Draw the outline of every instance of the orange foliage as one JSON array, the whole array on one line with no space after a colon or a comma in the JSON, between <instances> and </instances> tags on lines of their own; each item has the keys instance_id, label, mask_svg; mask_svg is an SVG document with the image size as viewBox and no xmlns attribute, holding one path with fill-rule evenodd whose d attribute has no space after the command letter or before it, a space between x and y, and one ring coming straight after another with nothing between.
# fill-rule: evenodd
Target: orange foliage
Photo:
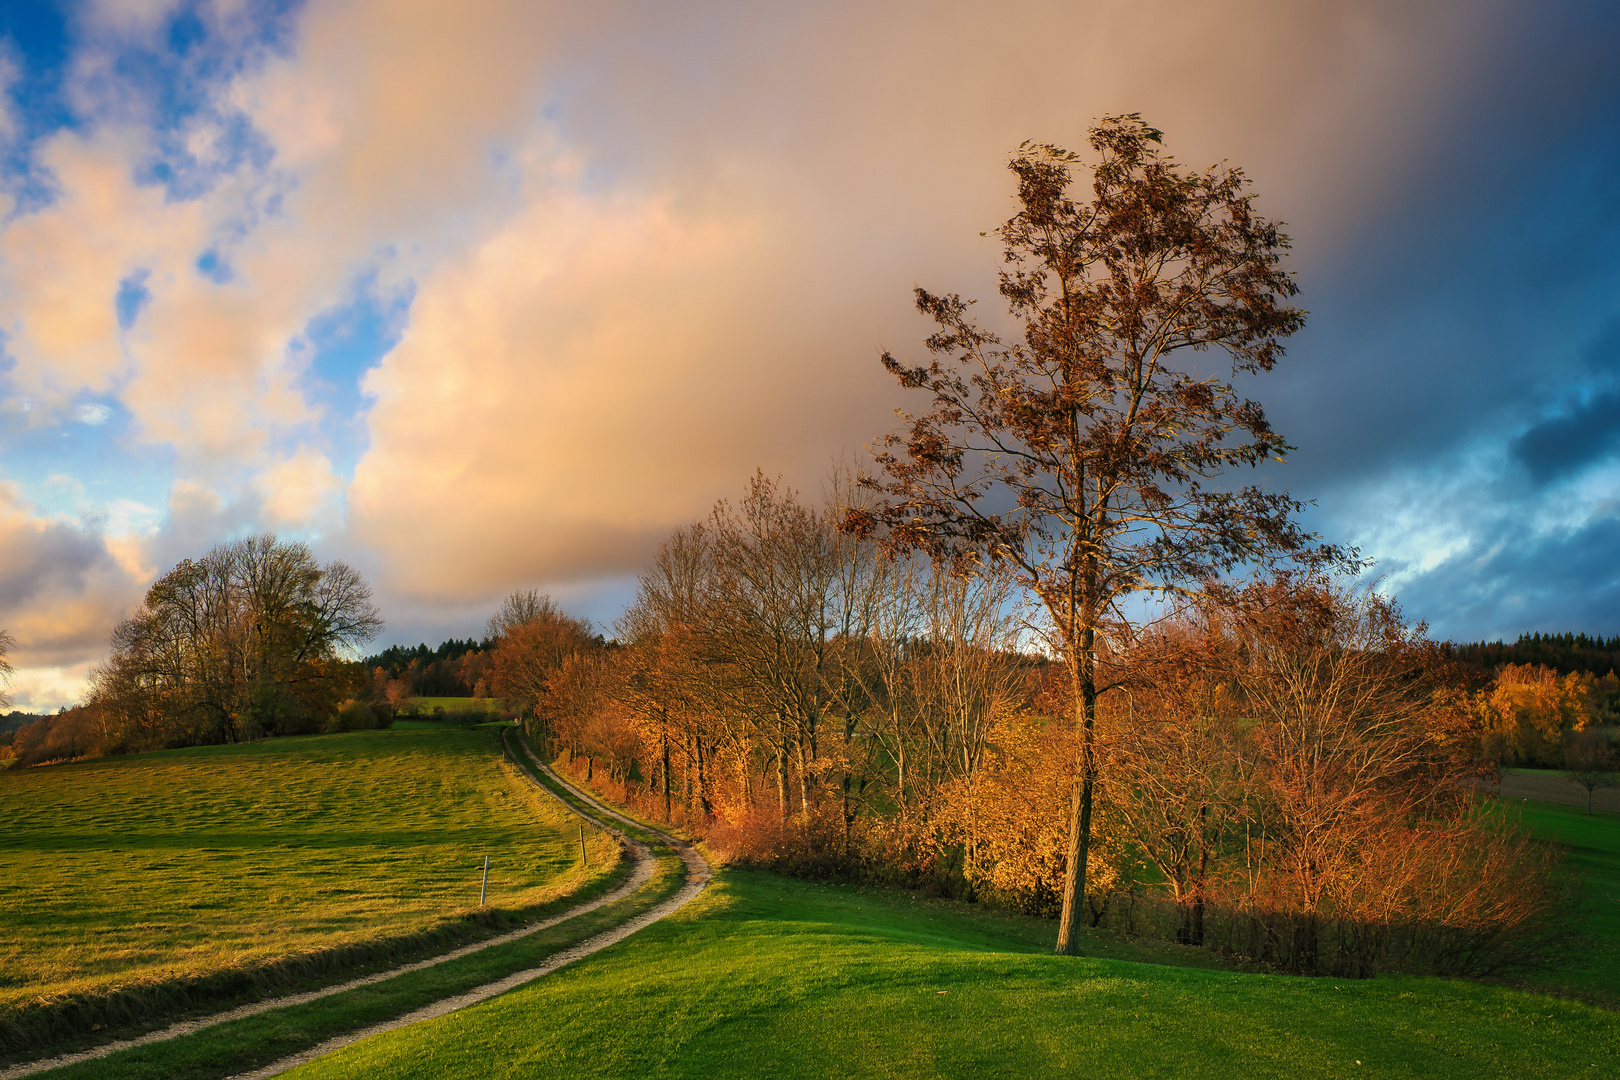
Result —
<instances>
[{"instance_id":1,"label":"orange foliage","mask_svg":"<svg viewBox=\"0 0 1620 1080\"><path fill-rule=\"evenodd\" d=\"M1543 665L1507 665L1499 669L1493 686L1477 695L1473 706L1484 730L1487 751L1505 763L1559 767L1562 762L1561 742L1567 733L1584 729L1591 722L1588 701L1595 679L1590 673L1574 672L1561 676Z\"/></svg>"}]
</instances>

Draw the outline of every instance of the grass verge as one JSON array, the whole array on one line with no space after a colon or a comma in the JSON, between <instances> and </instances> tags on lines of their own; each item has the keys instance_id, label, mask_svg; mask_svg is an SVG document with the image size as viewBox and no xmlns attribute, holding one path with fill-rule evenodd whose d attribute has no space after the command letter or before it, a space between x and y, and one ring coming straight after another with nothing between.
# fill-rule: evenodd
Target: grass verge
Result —
<instances>
[{"instance_id":1,"label":"grass verge","mask_svg":"<svg viewBox=\"0 0 1620 1080\"><path fill-rule=\"evenodd\" d=\"M1046 928L898 893L862 891L729 868L689 907L619 945L543 980L467 1010L357 1044L287 1074L290 1080L353 1078L730 1077L957 1077L1095 1074L1146 1077L1567 1077L1613 1075L1620 1066L1620 1031L1613 1014L1587 1004L1512 989L1449 980L1395 977L1355 982L1235 973L1089 957L1050 956Z\"/></svg>"}]
</instances>

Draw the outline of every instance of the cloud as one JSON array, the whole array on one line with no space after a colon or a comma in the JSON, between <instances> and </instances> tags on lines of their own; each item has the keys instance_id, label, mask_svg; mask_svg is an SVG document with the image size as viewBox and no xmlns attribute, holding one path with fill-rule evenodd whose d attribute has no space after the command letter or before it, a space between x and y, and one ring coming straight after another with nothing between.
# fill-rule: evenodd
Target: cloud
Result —
<instances>
[{"instance_id":1,"label":"cloud","mask_svg":"<svg viewBox=\"0 0 1620 1080\"><path fill-rule=\"evenodd\" d=\"M1092 116L1137 108L1168 130L1174 151L1196 164L1227 155L1256 164L1265 207L1301 213L1306 234L1331 237L1397 183L1423 130L1447 105L1435 88L1468 64L1489 20L1471 21L1463 39L1448 20L1393 5L1349 12L1336 5L1247 4L1216 14L1200 4L1099 4L1032 7L1023 19L971 5L948 5L919 20L912 6L826 5L792 14L756 11L712 34L700 29L719 14L643 8L631 31L619 20L577 26L550 84L563 103L548 124L512 120L505 136L517 205L479 230L473 248L424 272L402 341L368 379L370 443L348 496L354 540L379 553L394 585L413 597L489 596L511 581L573 581L635 570L669 527L703 515L715 498L736 492L756 466L812 488L831 458L888 430L901 399L874 363L880 343L914 353L927 331L910 311L910 287L919 282L982 296L993 322L996 245L977 236L1007 214L1006 153L1027 137L1079 142ZM487 61L446 40L427 76L466 84ZM1028 26L1073 46L1050 63L1030 63ZM495 528L471 530L448 509L487 510ZM1271 56L1275 63L1232 65L1236 53ZM368 55L359 70L403 70ZM367 44L379 54L396 46L388 35Z\"/></svg>"},{"instance_id":2,"label":"cloud","mask_svg":"<svg viewBox=\"0 0 1620 1080\"><path fill-rule=\"evenodd\" d=\"M1488 549L1463 551L1438 563L1407 584L1400 596L1408 610L1445 612L1436 629L1443 635L1466 639L1512 639L1523 632L1609 632L1620 596L1620 574L1613 557L1620 548L1620 518L1611 513L1576 528L1551 535L1537 535L1530 523L1506 524Z\"/></svg>"},{"instance_id":3,"label":"cloud","mask_svg":"<svg viewBox=\"0 0 1620 1080\"><path fill-rule=\"evenodd\" d=\"M18 645L11 659L18 668L70 667L106 652L110 628L134 607L145 584L111 549L108 541L98 530L38 517L21 497L16 484L0 481L0 624L14 636Z\"/></svg>"},{"instance_id":4,"label":"cloud","mask_svg":"<svg viewBox=\"0 0 1620 1080\"><path fill-rule=\"evenodd\" d=\"M257 477L256 484L262 503L262 521L270 528L302 529L333 511L335 502L342 489L342 483L334 474L330 463L324 455L310 450L304 450L291 457L269 466Z\"/></svg>"},{"instance_id":5,"label":"cloud","mask_svg":"<svg viewBox=\"0 0 1620 1080\"><path fill-rule=\"evenodd\" d=\"M88 660L74 665L17 668L6 692L12 701L11 710L41 714L53 712L58 708L77 704L82 701L94 664Z\"/></svg>"},{"instance_id":6,"label":"cloud","mask_svg":"<svg viewBox=\"0 0 1620 1080\"><path fill-rule=\"evenodd\" d=\"M1302 449L1289 481L1346 532L1394 490L1406 501L1401 526L1372 537L1414 583L1495 542L1438 505L1454 490L1412 461L1453 462L1519 431L1515 452L1535 476L1580 484L1610 447L1599 410L1556 412L1575 360L1503 301L1482 318L1479 297L1536 296L1573 328L1608 285L1589 273L1584 295L1537 258L1492 249L1507 232L1477 224L1504 202L1500 142L1540 146L1606 100L1601 63L1558 48L1578 36L1563 8L1506 3L1149 2L754 5L473 1L451 5L325 0L292 6L150 2L87 8L65 76L75 119L25 147L33 177L56 193L0 224L1 419L43 431L74 417L139 462L97 488L110 532L97 562L133 580L233 535L268 527L303 533L376 572L403 611L464 613L519 584L590 589L634 573L664 533L739 490L756 466L812 490L830 459L891 429L902 398L874 361L881 346L915 357L928 329L909 307L914 284L976 296L994 325L997 244L979 236L1010 212L1006 153L1027 138L1082 145L1087 123L1106 112L1142 111L1193 166L1229 157L1254 177L1263 213L1287 220L1315 319L1280 377L1258 390ZM1512 237L1544 255L1578 228L1525 213ZM364 299L379 321L345 353L325 333ZM1553 70L1589 74L1575 90L1542 79ZM1512 460L1500 452L1481 482L1500 483ZM1557 179L1574 194L1612 174ZM1555 533L1596 526L1567 513ZM1513 118L1575 116L1536 126ZM1613 250L1594 227L1591 251Z\"/></svg>"},{"instance_id":7,"label":"cloud","mask_svg":"<svg viewBox=\"0 0 1620 1080\"><path fill-rule=\"evenodd\" d=\"M1620 439L1620 392L1612 391L1596 395L1565 413L1540 422L1513 440L1512 451L1514 458L1528 468L1534 483L1544 484L1571 474L1609 454Z\"/></svg>"}]
</instances>

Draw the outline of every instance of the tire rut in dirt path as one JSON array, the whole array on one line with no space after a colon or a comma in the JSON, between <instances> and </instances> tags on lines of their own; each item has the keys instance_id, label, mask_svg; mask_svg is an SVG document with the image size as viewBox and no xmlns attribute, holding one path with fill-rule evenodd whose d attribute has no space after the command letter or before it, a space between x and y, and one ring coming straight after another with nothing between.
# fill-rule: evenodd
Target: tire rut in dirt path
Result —
<instances>
[{"instance_id":1,"label":"tire rut in dirt path","mask_svg":"<svg viewBox=\"0 0 1620 1080\"><path fill-rule=\"evenodd\" d=\"M179 1021L155 1031L76 1052L0 1068L0 1080L16 1080L50 1070L107 1057L117 1053L186 1036L222 1024L279 1009L305 1004L425 969L521 939L629 897L642 888L652 878L653 866L648 849L627 839L620 830L579 810L524 772L524 778L560 804L569 814L586 818L622 840L634 863L630 877L607 893L535 923L428 958L314 990L271 998L190 1020Z\"/></svg>"},{"instance_id":2,"label":"tire rut in dirt path","mask_svg":"<svg viewBox=\"0 0 1620 1080\"><path fill-rule=\"evenodd\" d=\"M537 758L524 742L517 740L522 753L551 780L596 811L619 822L663 839L679 854L687 868L687 881L673 897L621 924L553 955L542 966L518 972L467 992L434 1003L394 1019L329 1040L261 1068L236 1075L227 1080L264 1080L375 1035L440 1017L514 989L608 947L683 908L700 894L712 875L712 867L691 844L621 814L562 777ZM543 785L533 781L573 812L612 832L637 853L638 869L651 866L651 852L604 820L569 804Z\"/></svg>"}]
</instances>

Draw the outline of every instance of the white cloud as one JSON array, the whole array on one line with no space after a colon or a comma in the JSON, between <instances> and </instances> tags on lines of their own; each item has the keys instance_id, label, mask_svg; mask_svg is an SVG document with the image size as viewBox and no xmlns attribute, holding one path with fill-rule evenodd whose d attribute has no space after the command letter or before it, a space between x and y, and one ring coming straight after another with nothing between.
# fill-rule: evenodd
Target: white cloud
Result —
<instances>
[{"instance_id":1,"label":"white cloud","mask_svg":"<svg viewBox=\"0 0 1620 1080\"><path fill-rule=\"evenodd\" d=\"M83 661L73 665L40 667L17 667L7 692L12 700L11 710L42 714L51 713L62 707L71 707L83 702L94 661Z\"/></svg>"},{"instance_id":2,"label":"white cloud","mask_svg":"<svg viewBox=\"0 0 1620 1080\"><path fill-rule=\"evenodd\" d=\"M334 473L330 462L324 455L306 450L269 466L256 479L255 484L262 501L262 513L266 525L277 528L302 529L333 513L343 484Z\"/></svg>"},{"instance_id":3,"label":"white cloud","mask_svg":"<svg viewBox=\"0 0 1620 1080\"><path fill-rule=\"evenodd\" d=\"M99 565L124 589L238 531L268 527L333 533L384 570L396 595L424 604L464 604L520 583L580 581L632 572L664 532L738 490L757 465L812 487L829 458L889 430L895 391L874 360L881 343L913 355L925 330L908 305L914 283L980 294L992 319L996 245L977 236L1008 212L1007 151L1029 137L1078 143L1093 116L1138 109L1168 131L1173 151L1196 164L1228 156L1251 167L1266 212L1293 218L1305 263L1386 195L1480 61L1494 10L1283 2L1030 4L1018 12L968 3L728 8L487 0L406 6L386 0L312 2L302 9L289 51L256 55L179 136L219 176L206 195L184 199L135 178L159 141L118 81L107 42L150 39L173 3L98 4L70 89L87 120L36 148L61 193L55 204L0 225L0 327L10 359L8 412L34 424L107 422L109 405L72 405L87 393L118 401L140 442L174 452L168 507L109 502ZM300 334L370 272L385 292L410 280L418 289L401 344L367 377L369 444L346 489L319 403L306 398ZM274 151L225 171L228 119L244 113ZM122 282L139 273L149 295L132 327L120 328L113 301ZM229 36L240 13L222 2L204 14ZM44 626L62 612L34 597L23 616ZM211 279L195 265L212 250L231 272ZM1032 60L1032 31L1065 47ZM98 607L102 641L116 603Z\"/></svg>"},{"instance_id":4,"label":"white cloud","mask_svg":"<svg viewBox=\"0 0 1620 1080\"><path fill-rule=\"evenodd\" d=\"M111 627L136 604L147 580L131 571L129 560L116 557L101 532L69 522L41 517L23 497L15 483L0 482L0 619L18 643L11 661L19 667L69 667L105 653Z\"/></svg>"}]
</instances>

